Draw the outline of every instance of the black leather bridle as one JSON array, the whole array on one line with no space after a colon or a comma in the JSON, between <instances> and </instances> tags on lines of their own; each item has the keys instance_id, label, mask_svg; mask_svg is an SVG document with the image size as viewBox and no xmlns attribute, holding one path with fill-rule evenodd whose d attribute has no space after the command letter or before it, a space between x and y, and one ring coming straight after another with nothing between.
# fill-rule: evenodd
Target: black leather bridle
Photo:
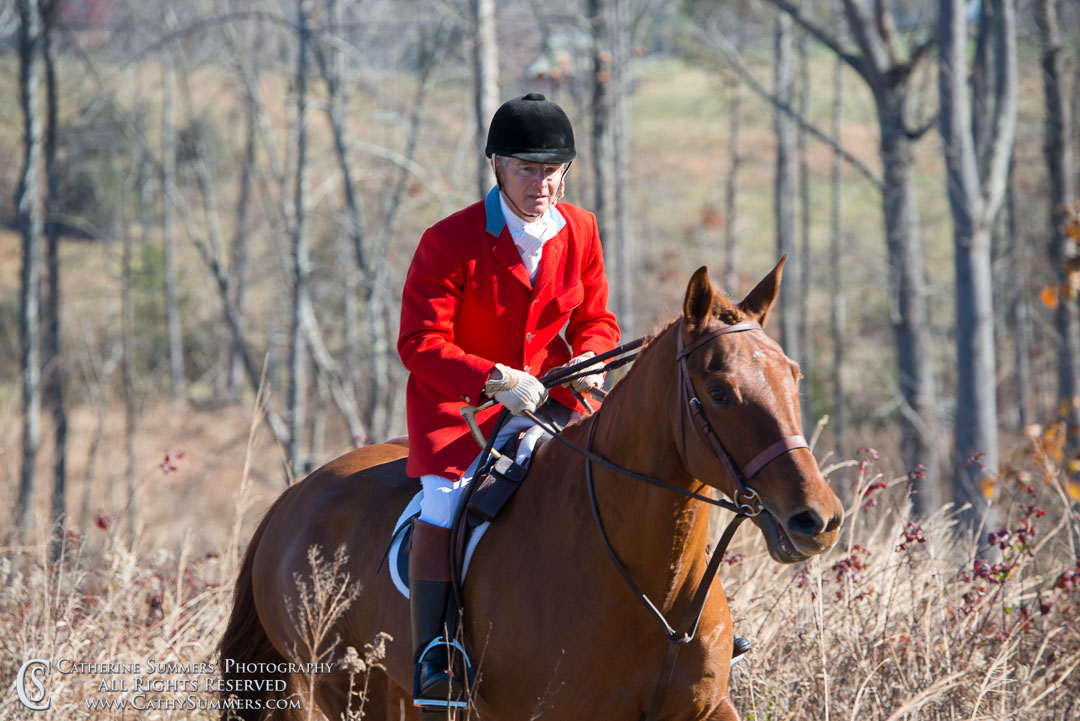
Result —
<instances>
[{"instance_id":1,"label":"black leather bridle","mask_svg":"<svg viewBox=\"0 0 1080 721\"><path fill-rule=\"evenodd\" d=\"M746 518L757 516L765 510L757 493L747 483L770 462L793 450L809 447L803 435L786 436L769 445L740 468L712 428L694 388L687 365L689 356L719 336L750 331L764 331L759 323L750 321L725 326L702 335L686 346L682 339L682 319L674 330L677 338L676 362L679 366L679 393L684 411L680 413L680 436L682 440L684 464L688 462L686 455L685 417L689 417L699 439L722 464L733 483L732 502L707 496L621 467L591 451L596 425L595 416L591 417L587 443L584 448L562 437L543 420L531 412L525 414L550 432L554 438L585 457L586 485L595 523L607 552L615 567L632 592L662 626L670 644L658 680L646 721L656 721L662 706L679 651L695 637L711 584L717 573L720 561L737 528ZM619 474L733 511L736 515L729 523L713 552L706 570L678 627L674 628L633 579L611 544L599 513L592 470L593 462ZM593 367L598 360L628 352L625 346L540 379L548 386L564 383ZM634 353L647 339L640 339L628 345Z\"/></svg>"}]
</instances>

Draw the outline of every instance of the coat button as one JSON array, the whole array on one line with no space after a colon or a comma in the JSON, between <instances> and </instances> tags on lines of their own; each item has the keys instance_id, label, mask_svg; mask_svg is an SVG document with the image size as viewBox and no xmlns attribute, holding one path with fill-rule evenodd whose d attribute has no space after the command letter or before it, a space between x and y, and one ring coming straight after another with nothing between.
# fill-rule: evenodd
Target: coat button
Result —
<instances>
[{"instance_id":1,"label":"coat button","mask_svg":"<svg viewBox=\"0 0 1080 721\"><path fill-rule=\"evenodd\" d=\"M470 396L465 396L464 399L466 402L467 403L471 404L472 403L471 398Z\"/></svg>"},{"instance_id":2,"label":"coat button","mask_svg":"<svg viewBox=\"0 0 1080 721\"><path fill-rule=\"evenodd\" d=\"M532 332L528 332L527 334L526 332L525 338L527 341L531 341L534 337L534 335Z\"/></svg>"},{"instance_id":3,"label":"coat button","mask_svg":"<svg viewBox=\"0 0 1080 721\"><path fill-rule=\"evenodd\" d=\"M526 372L530 372L531 370L531 366L529 365L525 365L523 369Z\"/></svg>"}]
</instances>

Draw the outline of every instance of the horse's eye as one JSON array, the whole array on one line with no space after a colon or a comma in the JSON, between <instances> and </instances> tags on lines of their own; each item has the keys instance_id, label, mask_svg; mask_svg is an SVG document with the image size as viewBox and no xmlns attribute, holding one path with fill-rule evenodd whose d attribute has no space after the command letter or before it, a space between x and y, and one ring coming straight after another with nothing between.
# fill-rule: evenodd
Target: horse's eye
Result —
<instances>
[{"instance_id":1,"label":"horse's eye","mask_svg":"<svg viewBox=\"0 0 1080 721\"><path fill-rule=\"evenodd\" d=\"M727 405L730 399L727 389L719 386L709 388L709 396L713 402L719 405Z\"/></svg>"}]
</instances>

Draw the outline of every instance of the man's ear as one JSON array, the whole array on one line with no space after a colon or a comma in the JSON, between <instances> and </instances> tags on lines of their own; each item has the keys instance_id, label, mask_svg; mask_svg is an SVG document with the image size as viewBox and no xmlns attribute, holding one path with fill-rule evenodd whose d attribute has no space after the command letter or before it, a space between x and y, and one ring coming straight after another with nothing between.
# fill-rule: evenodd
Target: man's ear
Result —
<instances>
[{"instance_id":1,"label":"man's ear","mask_svg":"<svg viewBox=\"0 0 1080 721\"><path fill-rule=\"evenodd\" d=\"M707 324L711 316L714 295L712 285L708 275L707 266L701 266L693 275L688 284L684 301L683 312L684 322L689 329L694 330L702 328Z\"/></svg>"},{"instance_id":2,"label":"man's ear","mask_svg":"<svg viewBox=\"0 0 1080 721\"><path fill-rule=\"evenodd\" d=\"M764 327L767 321L770 311L778 296L783 267L786 259L786 254L784 254L774 269L761 280L757 285L739 304L739 308L749 317L755 320Z\"/></svg>"}]
</instances>

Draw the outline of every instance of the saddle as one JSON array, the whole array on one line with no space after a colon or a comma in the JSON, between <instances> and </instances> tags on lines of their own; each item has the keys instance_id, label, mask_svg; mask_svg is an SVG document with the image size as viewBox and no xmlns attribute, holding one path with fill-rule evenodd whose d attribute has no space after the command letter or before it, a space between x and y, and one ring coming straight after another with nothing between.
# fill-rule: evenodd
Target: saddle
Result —
<instances>
[{"instance_id":1,"label":"saddle","mask_svg":"<svg viewBox=\"0 0 1080 721\"><path fill-rule=\"evenodd\" d=\"M497 448L500 457L491 456L478 470L463 501L465 508L456 515L457 524L454 535L457 540L452 556L454 568L453 573L460 583L464 581L474 552L486 531L525 480L531 458L550 437L545 435L538 439L521 462L514 461L520 454L522 437L529 431L524 431ZM388 562L389 572L395 586L404 597L409 598L409 583L408 570L412 520L419 516L422 491L418 491L398 518L383 558L383 563ZM539 408L537 413L551 425L561 430L573 419L572 409L550 401ZM455 610L453 619L456 625L456 603L450 601Z\"/></svg>"}]
</instances>

